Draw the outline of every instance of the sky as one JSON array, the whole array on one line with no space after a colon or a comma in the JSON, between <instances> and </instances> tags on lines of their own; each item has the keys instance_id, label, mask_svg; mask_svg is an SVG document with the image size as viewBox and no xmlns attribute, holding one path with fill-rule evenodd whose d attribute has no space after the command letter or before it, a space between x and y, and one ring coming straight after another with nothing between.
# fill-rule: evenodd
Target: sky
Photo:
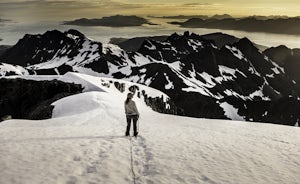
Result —
<instances>
[{"instance_id":1,"label":"sky","mask_svg":"<svg viewBox=\"0 0 300 184\"><path fill-rule=\"evenodd\" d=\"M10 44L14 44L27 33L32 34L36 34L43 33L48 30L57 29L63 31L70 29L76 29L82 32L89 37L99 41L108 40L112 37L133 37L137 35L141 36L158 35L168 35L177 32L183 32L187 30L166 23L168 20L149 18L152 16L198 15L229 14L236 17L240 17L254 15L277 15L300 16L300 4L299 0L253 0L249 1L243 0L0 0L0 45ZM103 27L81 27L61 25L62 21L68 21L81 18L100 18L106 16L118 15L135 15L147 18L152 22L158 24L158 26L141 26L137 28L122 28L118 29ZM300 47L300 37L279 37L275 34L276 38L264 34L251 36L250 33L233 32L232 34L238 36L256 38L259 43L267 45L275 45L272 40L281 41L275 44L286 44L288 39L291 47ZM219 30L191 29L190 31L199 34L204 34Z\"/></svg>"},{"instance_id":2,"label":"sky","mask_svg":"<svg viewBox=\"0 0 300 184\"><path fill-rule=\"evenodd\" d=\"M203 15L224 14L226 13L235 16L260 15L278 15L299 16L300 3L299 0L263 0L252 0L248 2L244 0L150 0L152 1L146 0L0 0L0 18L10 19L14 21L32 22L41 21L70 20L76 18L86 17L87 18L99 18L105 16L118 14L129 15L140 15L144 16L151 15L157 16L172 15Z\"/></svg>"}]
</instances>

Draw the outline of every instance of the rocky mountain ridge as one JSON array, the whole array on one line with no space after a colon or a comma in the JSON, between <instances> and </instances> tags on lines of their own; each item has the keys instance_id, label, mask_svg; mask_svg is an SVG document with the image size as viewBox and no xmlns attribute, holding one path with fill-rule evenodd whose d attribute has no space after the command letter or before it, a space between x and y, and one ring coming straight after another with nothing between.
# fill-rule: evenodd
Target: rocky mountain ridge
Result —
<instances>
[{"instance_id":1,"label":"rocky mountain ridge","mask_svg":"<svg viewBox=\"0 0 300 184\"><path fill-rule=\"evenodd\" d=\"M300 90L296 76L276 59L272 53L268 51L262 52L247 38L240 39L236 42L220 45L213 40L193 33L186 32L182 35L174 33L163 40L144 39L138 51L126 51L113 44L103 44L89 39L76 30L70 30L63 33L59 31L49 31L42 35L27 35L14 46L0 56L0 61L6 64L0 65L0 74L4 75L19 74L34 74L61 75L69 71L77 72L97 76L101 76L121 79L146 85L166 93L174 102L178 109L178 114L195 117L242 120L294 125L299 121L300 115L293 107L299 106ZM14 69L14 64L22 68Z\"/></svg>"}]
</instances>

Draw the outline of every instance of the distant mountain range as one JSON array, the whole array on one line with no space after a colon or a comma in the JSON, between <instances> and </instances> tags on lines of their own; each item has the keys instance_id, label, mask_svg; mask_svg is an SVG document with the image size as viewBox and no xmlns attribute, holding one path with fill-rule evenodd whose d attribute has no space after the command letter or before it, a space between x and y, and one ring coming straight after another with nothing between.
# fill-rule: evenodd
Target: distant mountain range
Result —
<instances>
[{"instance_id":1,"label":"distant mountain range","mask_svg":"<svg viewBox=\"0 0 300 184\"><path fill-rule=\"evenodd\" d=\"M154 24L142 17L134 16L115 15L115 16L104 17L100 18L91 19L83 18L70 21L66 21L62 23L65 25L69 25L86 26L97 26L116 27L125 27L140 26L144 24L147 24L154 25Z\"/></svg>"},{"instance_id":2,"label":"distant mountain range","mask_svg":"<svg viewBox=\"0 0 300 184\"><path fill-rule=\"evenodd\" d=\"M4 52L0 57L0 75L4 76L13 75L62 75L69 71L120 79L142 84L155 88L167 94L176 105L176 114L194 117L241 120L282 124L289 125L294 125L300 120L300 82L300 78L296 69L300 62L298 50L284 47L270 48L262 52L247 38L238 39L232 36L219 33L202 36L187 32L182 35L174 34L165 37L139 38L119 41L120 44L126 42L124 48L133 43L141 43L138 48L123 49L113 44L103 44L89 39L75 29L64 32L54 30L38 35L26 35L15 45Z\"/></svg>"},{"instance_id":3,"label":"distant mountain range","mask_svg":"<svg viewBox=\"0 0 300 184\"><path fill-rule=\"evenodd\" d=\"M204 20L209 19L220 19L218 20L232 18L237 19L254 18L258 20L278 19L283 19L296 18L300 18L300 16L291 17L283 15L273 15L267 16L257 15L242 17L234 17L228 14L225 14L221 15L218 14L210 16L206 15L183 15L165 16L147 16L151 18L156 18L173 19L186 19L199 18Z\"/></svg>"},{"instance_id":4,"label":"distant mountain range","mask_svg":"<svg viewBox=\"0 0 300 184\"><path fill-rule=\"evenodd\" d=\"M168 16L164 16L160 17L150 16L151 17L158 18L173 19L188 19L193 18L208 19L220 19L233 18L233 17L227 14L219 15L217 14L212 16L202 15L184 15Z\"/></svg>"},{"instance_id":5,"label":"distant mountain range","mask_svg":"<svg viewBox=\"0 0 300 184\"><path fill-rule=\"evenodd\" d=\"M169 23L172 24L179 25L186 28L202 28L219 29L234 30L238 30L252 32L263 32L281 34L287 34L300 35L300 17L286 18L269 18L265 19L265 17L253 17L241 18L236 18L214 19L210 19L192 18L187 20L183 22L174 21Z\"/></svg>"}]
</instances>

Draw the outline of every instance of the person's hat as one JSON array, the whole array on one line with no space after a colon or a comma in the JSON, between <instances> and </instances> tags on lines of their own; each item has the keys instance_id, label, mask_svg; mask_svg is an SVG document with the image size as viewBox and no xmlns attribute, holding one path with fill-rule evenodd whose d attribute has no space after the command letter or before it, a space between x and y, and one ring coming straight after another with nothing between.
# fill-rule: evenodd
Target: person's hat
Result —
<instances>
[{"instance_id":1,"label":"person's hat","mask_svg":"<svg viewBox=\"0 0 300 184\"><path fill-rule=\"evenodd\" d=\"M127 96L129 98L131 98L135 95L132 93L128 93Z\"/></svg>"}]
</instances>

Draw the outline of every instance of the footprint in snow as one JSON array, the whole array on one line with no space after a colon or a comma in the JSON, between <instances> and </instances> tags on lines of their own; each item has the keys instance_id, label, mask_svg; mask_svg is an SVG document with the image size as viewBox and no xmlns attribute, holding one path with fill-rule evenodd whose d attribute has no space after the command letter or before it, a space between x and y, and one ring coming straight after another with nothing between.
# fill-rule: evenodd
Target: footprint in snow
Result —
<instances>
[{"instance_id":1,"label":"footprint in snow","mask_svg":"<svg viewBox=\"0 0 300 184\"><path fill-rule=\"evenodd\" d=\"M94 166L88 166L87 169L87 173L96 173L97 171L96 167Z\"/></svg>"},{"instance_id":2,"label":"footprint in snow","mask_svg":"<svg viewBox=\"0 0 300 184\"><path fill-rule=\"evenodd\" d=\"M74 156L73 159L73 161L81 161L81 157L79 156Z\"/></svg>"},{"instance_id":3,"label":"footprint in snow","mask_svg":"<svg viewBox=\"0 0 300 184\"><path fill-rule=\"evenodd\" d=\"M71 176L70 178L69 176L69 180L65 183L68 184L76 184L77 182L77 178L73 176Z\"/></svg>"}]
</instances>

